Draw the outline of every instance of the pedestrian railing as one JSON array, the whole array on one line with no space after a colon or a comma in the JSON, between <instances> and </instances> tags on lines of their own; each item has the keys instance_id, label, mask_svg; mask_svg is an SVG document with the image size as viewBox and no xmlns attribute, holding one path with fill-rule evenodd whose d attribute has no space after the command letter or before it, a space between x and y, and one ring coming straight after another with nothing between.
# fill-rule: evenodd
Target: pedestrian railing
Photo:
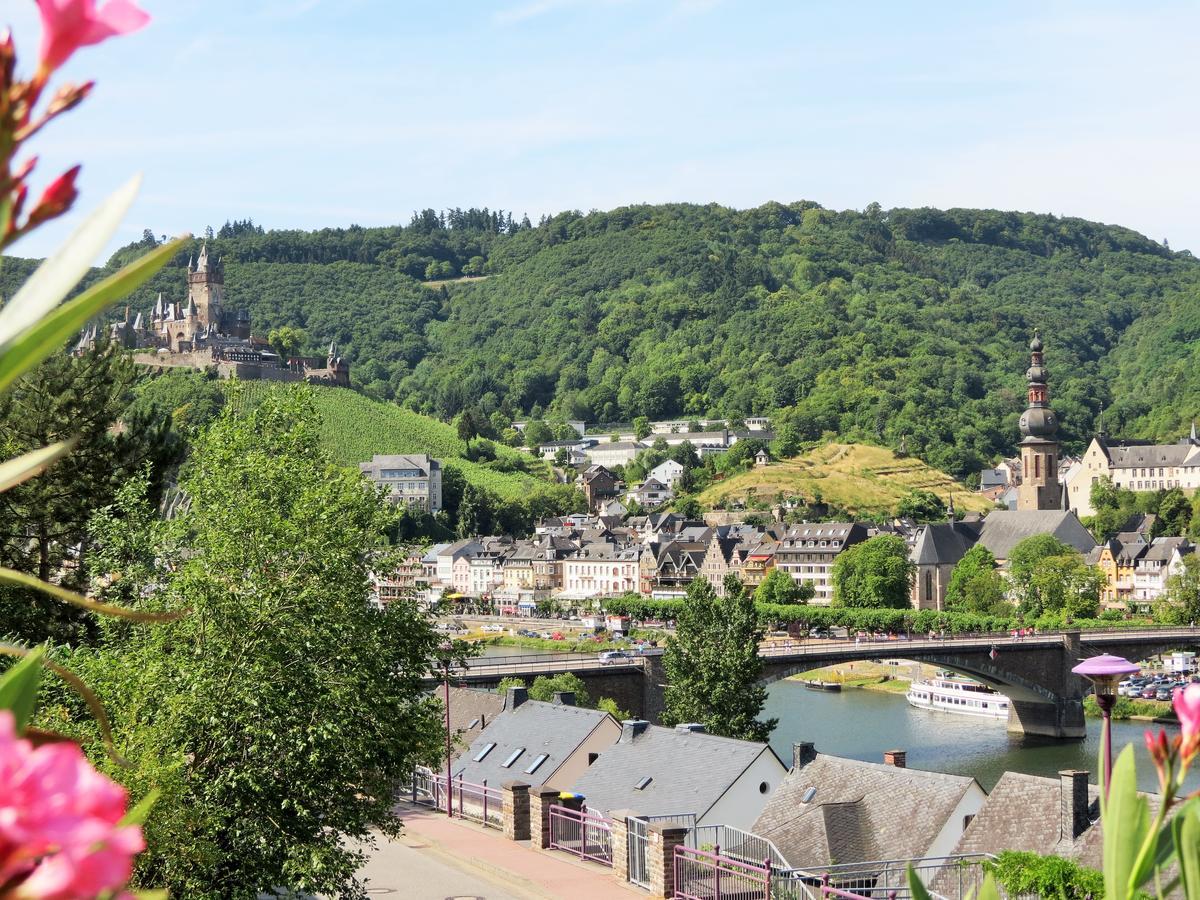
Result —
<instances>
[{"instance_id":1,"label":"pedestrian railing","mask_svg":"<svg viewBox=\"0 0 1200 900\"><path fill-rule=\"evenodd\" d=\"M710 851L678 845L674 851L674 897L679 900L768 900L772 895L771 863L767 858L756 864L724 855L719 846Z\"/></svg>"},{"instance_id":2,"label":"pedestrian railing","mask_svg":"<svg viewBox=\"0 0 1200 900\"><path fill-rule=\"evenodd\" d=\"M610 822L604 817L582 810L576 810L566 807L555 805L549 809L550 848L567 852L611 867L613 863Z\"/></svg>"},{"instance_id":3,"label":"pedestrian railing","mask_svg":"<svg viewBox=\"0 0 1200 900\"><path fill-rule=\"evenodd\" d=\"M418 769L413 776L411 793L412 801L458 817L478 822L489 827L502 828L502 793L500 789L488 786L486 780L481 784L466 782L461 778L451 779L448 792L446 784L446 775Z\"/></svg>"},{"instance_id":4,"label":"pedestrian railing","mask_svg":"<svg viewBox=\"0 0 1200 900\"><path fill-rule=\"evenodd\" d=\"M756 864L768 859L773 869L790 869L789 864L775 845L767 838L726 825L707 825L695 827L687 845L706 850L719 846L725 856Z\"/></svg>"},{"instance_id":5,"label":"pedestrian railing","mask_svg":"<svg viewBox=\"0 0 1200 900\"><path fill-rule=\"evenodd\" d=\"M912 896L906 877L910 865L932 897L944 900L962 900L977 893L984 876L983 863L995 857L989 854L966 854L956 856L884 860L787 870L776 870L773 874L773 897L777 900L819 900L823 896L855 896L884 900L891 897L907 900Z\"/></svg>"},{"instance_id":6,"label":"pedestrian railing","mask_svg":"<svg viewBox=\"0 0 1200 900\"><path fill-rule=\"evenodd\" d=\"M696 813L691 813L650 815L627 818L628 882L643 888L650 888L647 860L647 848L648 844L647 827L651 822L674 822L688 826L687 846L696 848Z\"/></svg>"}]
</instances>

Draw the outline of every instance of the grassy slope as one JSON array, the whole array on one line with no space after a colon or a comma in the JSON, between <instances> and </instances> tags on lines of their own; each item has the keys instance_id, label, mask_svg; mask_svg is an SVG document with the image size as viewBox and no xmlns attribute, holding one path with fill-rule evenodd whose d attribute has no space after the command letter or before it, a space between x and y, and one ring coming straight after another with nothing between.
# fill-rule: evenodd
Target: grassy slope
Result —
<instances>
[{"instance_id":1,"label":"grassy slope","mask_svg":"<svg viewBox=\"0 0 1200 900\"><path fill-rule=\"evenodd\" d=\"M453 427L437 420L394 405L374 400L348 389L316 386L315 390L318 408L322 417L322 440L336 461L351 467L378 454L423 453L442 460L446 466L460 470L467 482L489 490L504 499L520 499L528 496L547 483L544 479L527 474L499 472L460 457L466 448ZM245 391L245 402L254 402L254 398L269 387L268 382L240 382L239 386ZM501 456L518 456L517 451L498 447Z\"/></svg>"},{"instance_id":2,"label":"grassy slope","mask_svg":"<svg viewBox=\"0 0 1200 900\"><path fill-rule=\"evenodd\" d=\"M700 504L710 508L715 504L754 497L771 501L778 493L811 501L818 492L824 501L858 514L874 514L894 511L899 501L911 490L927 490L946 500L953 494L956 509L960 511L984 511L992 508L992 504L943 473L914 458L900 458L888 449L866 445L830 443L801 456L769 465L762 469L755 468L713 485L699 496Z\"/></svg>"}]
</instances>

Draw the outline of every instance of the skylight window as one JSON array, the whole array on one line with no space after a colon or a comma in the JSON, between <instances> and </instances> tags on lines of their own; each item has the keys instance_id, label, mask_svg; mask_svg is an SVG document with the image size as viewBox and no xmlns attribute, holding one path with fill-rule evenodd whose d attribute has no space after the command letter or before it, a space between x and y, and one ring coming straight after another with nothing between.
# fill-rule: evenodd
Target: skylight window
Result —
<instances>
[{"instance_id":1,"label":"skylight window","mask_svg":"<svg viewBox=\"0 0 1200 900\"><path fill-rule=\"evenodd\" d=\"M644 790L652 781L652 776L646 776L637 783L635 787L636 790Z\"/></svg>"},{"instance_id":2,"label":"skylight window","mask_svg":"<svg viewBox=\"0 0 1200 900\"><path fill-rule=\"evenodd\" d=\"M516 760L524 753L525 749L523 747L515 750L501 765L506 768L511 767Z\"/></svg>"},{"instance_id":3,"label":"skylight window","mask_svg":"<svg viewBox=\"0 0 1200 900\"><path fill-rule=\"evenodd\" d=\"M495 743L487 743L474 759L475 762L481 762L492 750L496 746Z\"/></svg>"},{"instance_id":4,"label":"skylight window","mask_svg":"<svg viewBox=\"0 0 1200 900\"><path fill-rule=\"evenodd\" d=\"M801 799L801 802L806 804L811 802L815 795L817 790L815 786L807 788Z\"/></svg>"},{"instance_id":5,"label":"skylight window","mask_svg":"<svg viewBox=\"0 0 1200 900\"><path fill-rule=\"evenodd\" d=\"M534 760L524 771L525 774L533 774L548 757L548 754L539 754Z\"/></svg>"}]
</instances>

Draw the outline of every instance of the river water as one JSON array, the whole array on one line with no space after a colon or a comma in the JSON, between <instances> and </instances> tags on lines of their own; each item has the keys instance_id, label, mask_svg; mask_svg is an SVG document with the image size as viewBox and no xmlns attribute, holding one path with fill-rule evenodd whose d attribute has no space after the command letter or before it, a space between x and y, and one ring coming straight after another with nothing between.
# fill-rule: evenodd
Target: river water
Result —
<instances>
[{"instance_id":1,"label":"river water","mask_svg":"<svg viewBox=\"0 0 1200 900\"><path fill-rule=\"evenodd\" d=\"M1005 770L1052 777L1065 768L1088 770L1094 783L1098 781L1099 719L1087 719L1087 739L1071 741L1009 735L1003 721L911 708L903 694L852 688L835 694L808 690L800 682L783 680L769 686L764 716L779 718L770 743L783 762L790 766L793 742L812 741L818 752L881 763L884 750L906 750L908 767L973 776L989 792ZM1160 726L1145 722L1119 721L1113 723L1114 758L1127 743L1135 747L1140 788L1157 792L1155 771L1144 746L1143 733L1148 727L1156 731ZM484 646L483 656L536 655L545 652L536 648ZM1200 789L1200 776L1194 770L1187 783L1189 790ZM1175 734L1178 728L1167 726L1168 736Z\"/></svg>"}]
</instances>

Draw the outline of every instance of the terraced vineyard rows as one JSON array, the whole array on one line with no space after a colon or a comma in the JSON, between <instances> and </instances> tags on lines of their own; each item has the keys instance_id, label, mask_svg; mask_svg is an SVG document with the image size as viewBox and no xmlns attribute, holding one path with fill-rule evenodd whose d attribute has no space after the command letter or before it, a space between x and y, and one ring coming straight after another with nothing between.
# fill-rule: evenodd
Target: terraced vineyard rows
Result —
<instances>
[{"instance_id":1,"label":"terraced vineyard rows","mask_svg":"<svg viewBox=\"0 0 1200 900\"><path fill-rule=\"evenodd\" d=\"M424 453L444 461L446 466L460 471L468 483L486 489L507 500L525 499L549 484L547 478L520 472L504 472L461 458L467 449L452 426L389 403L376 401L350 390L328 387L315 387L317 405L322 417L321 440L337 462L352 467L378 453ZM270 386L267 382L230 383L226 393L234 407L253 406ZM530 464L529 460L511 448L497 447L500 458ZM545 473L545 464L537 463L537 469Z\"/></svg>"}]
</instances>

